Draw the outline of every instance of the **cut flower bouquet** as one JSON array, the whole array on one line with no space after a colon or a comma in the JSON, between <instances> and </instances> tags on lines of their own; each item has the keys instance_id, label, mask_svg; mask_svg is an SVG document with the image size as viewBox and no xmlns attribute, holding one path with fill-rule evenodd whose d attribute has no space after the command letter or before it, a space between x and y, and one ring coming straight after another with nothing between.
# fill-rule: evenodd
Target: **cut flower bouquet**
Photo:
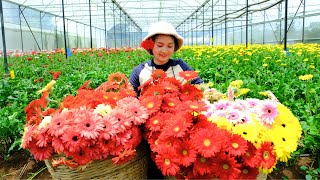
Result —
<instances>
[{"instance_id":1,"label":"cut flower bouquet","mask_svg":"<svg viewBox=\"0 0 320 180\"><path fill-rule=\"evenodd\" d=\"M229 96L211 89L201 92L201 87L190 84L191 79L198 77L192 72L182 72L178 74L187 80L183 83L174 78L166 76L164 72L158 70L153 72L152 77L149 81L142 85L142 91L139 100L148 110L149 118L146 122L145 127L145 137L150 145L151 153L151 157L164 176L171 176L180 179L197 179L195 178L208 179L216 178L223 179L256 179L261 172L268 173L273 169L277 160L286 160L291 152L296 149L296 145L301 133L301 128L297 120L288 109L279 103L272 102L278 110L276 115L271 113L270 117L275 118L274 123L270 123L272 119L267 119L259 124L252 114L243 118L239 116L237 121L231 122L225 117L235 118L237 114L228 112L240 112L250 107L250 103L246 103L246 107L241 109L242 101L229 107L229 111L224 112L215 104L206 99L208 97L216 99L216 102L222 104L227 102L230 106L235 99L227 100L223 100ZM279 133L284 128L288 128L285 130L294 130L295 133L285 136L286 143L278 143L284 139ZM235 91L230 90L229 97L235 96ZM262 113L257 113L257 117L265 117ZM249 122L256 122L254 127L249 127L252 126ZM274 131L269 130L274 125ZM274 136L275 131L280 136ZM263 141L258 139L264 137ZM219 94L212 94L214 92Z\"/></svg>"},{"instance_id":2,"label":"cut flower bouquet","mask_svg":"<svg viewBox=\"0 0 320 180\"><path fill-rule=\"evenodd\" d=\"M33 155L36 160L52 160L52 166L66 165L73 169L84 167L94 161L112 158L113 164L122 164L134 158L136 154L136 149L142 139L142 135L139 127L148 117L147 109L140 105L139 100L135 97L136 95L124 74L118 73L110 74L108 80L95 89L88 87L90 81L88 81L78 89L76 96L68 95L59 103L57 108L48 108L48 105L51 101L49 95L55 82L53 79L46 87L39 91L42 95L41 98L33 101L25 108L27 122L22 140L22 147L29 150Z\"/></svg>"}]
</instances>

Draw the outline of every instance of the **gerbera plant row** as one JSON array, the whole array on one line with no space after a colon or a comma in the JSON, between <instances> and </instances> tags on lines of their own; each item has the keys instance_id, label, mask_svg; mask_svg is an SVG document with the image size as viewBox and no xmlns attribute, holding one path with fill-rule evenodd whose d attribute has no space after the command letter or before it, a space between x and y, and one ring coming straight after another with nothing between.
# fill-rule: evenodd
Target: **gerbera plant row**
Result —
<instances>
[{"instance_id":1,"label":"gerbera plant row","mask_svg":"<svg viewBox=\"0 0 320 180\"><path fill-rule=\"evenodd\" d=\"M167 77L165 73L160 70L154 71L150 80L141 86L142 90L139 100L147 109L149 114L149 118L146 122L145 127L145 137L150 145L151 153L151 157L165 176L173 176L177 178L202 178L239 179L256 179L260 172L268 173L273 169L278 159L285 161L290 157L290 153L296 149L298 139L301 133L301 128L298 121L287 108L277 102L266 100L265 103L258 103L254 106L262 107L261 111L253 111L256 115L241 116L243 111L255 105L253 103L239 101L232 99L223 100L229 97L223 93L217 92L211 96L218 97L216 102L214 103L207 100L208 90L203 93L202 88L195 85L190 84L191 80L197 77L197 73L186 71L178 74L186 80L182 83L173 77ZM229 96L234 97L234 90L229 90ZM284 130L294 132L290 134L286 133L280 134ZM248 105L242 108L243 104ZM238 117L235 111L239 113ZM213 92L212 88L209 92ZM238 120L234 120L237 116Z\"/></svg>"},{"instance_id":2,"label":"gerbera plant row","mask_svg":"<svg viewBox=\"0 0 320 180\"><path fill-rule=\"evenodd\" d=\"M22 147L29 150L33 155L36 160L50 160L53 166L66 165L73 169L82 167L96 160L112 159L114 164L122 164L130 160L135 157L137 148L142 139L142 135L139 126L147 120L148 116L147 109L142 106L137 98L125 75L118 73L114 73L109 76L108 80L95 89L89 87L90 81L85 82L78 90L75 96L69 95L59 102L57 108L49 108L49 104L56 102L49 97L55 83L53 79L46 87L39 91L42 97L33 101L25 108L26 117L27 121L25 127L25 131L22 140Z\"/></svg>"}]
</instances>

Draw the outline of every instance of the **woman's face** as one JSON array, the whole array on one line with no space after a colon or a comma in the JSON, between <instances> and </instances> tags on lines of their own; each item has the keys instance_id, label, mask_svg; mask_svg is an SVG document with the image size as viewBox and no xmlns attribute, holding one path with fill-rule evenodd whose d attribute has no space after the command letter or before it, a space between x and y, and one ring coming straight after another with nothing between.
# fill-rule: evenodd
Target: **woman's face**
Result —
<instances>
[{"instance_id":1,"label":"woman's face","mask_svg":"<svg viewBox=\"0 0 320 180\"><path fill-rule=\"evenodd\" d=\"M154 56L154 60L155 64L160 65L162 65L168 62L171 56L173 55L175 47L174 40L172 36L168 35L157 35L155 39L155 44L153 49L152 50Z\"/></svg>"}]
</instances>

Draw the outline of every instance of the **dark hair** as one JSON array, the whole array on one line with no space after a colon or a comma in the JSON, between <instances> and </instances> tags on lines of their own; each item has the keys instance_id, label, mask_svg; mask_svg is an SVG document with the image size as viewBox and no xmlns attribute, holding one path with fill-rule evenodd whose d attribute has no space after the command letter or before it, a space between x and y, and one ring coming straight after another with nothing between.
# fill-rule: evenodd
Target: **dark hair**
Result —
<instances>
[{"instance_id":1,"label":"dark hair","mask_svg":"<svg viewBox=\"0 0 320 180\"><path fill-rule=\"evenodd\" d=\"M175 36L171 35L168 36L170 36L174 39L174 43L175 47L174 51L176 51L178 48L179 47L177 38ZM156 34L150 37L151 38L154 43L156 38L158 35L168 35L166 34ZM152 49L151 51L150 49L150 54L153 55Z\"/></svg>"}]
</instances>

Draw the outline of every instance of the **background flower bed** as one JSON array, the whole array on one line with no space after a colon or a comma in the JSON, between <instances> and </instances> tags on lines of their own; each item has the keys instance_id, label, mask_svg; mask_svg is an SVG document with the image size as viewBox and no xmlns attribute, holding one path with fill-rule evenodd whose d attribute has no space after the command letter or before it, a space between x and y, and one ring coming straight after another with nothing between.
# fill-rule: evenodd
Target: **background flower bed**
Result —
<instances>
[{"instance_id":1,"label":"background flower bed","mask_svg":"<svg viewBox=\"0 0 320 180\"><path fill-rule=\"evenodd\" d=\"M249 93L250 97L259 97L258 92L262 91L271 90L284 105L288 106L299 119L303 129L303 139L296 155L305 154L315 155L315 159L319 158L320 120L319 110L320 92L319 85L320 49L319 45L311 45L296 44L289 46L289 56L285 55L281 46L267 45L252 45L247 49L243 46L185 47L175 55L184 59L195 69L199 71L199 75L207 82L212 82L215 88L222 90L226 89L230 82L237 79L242 79L247 87L251 89ZM97 86L106 80L108 74L119 71L128 76L134 66L150 57L141 50L122 49L115 51L106 52L101 50L90 52L74 53L67 61L61 53L53 54L45 54L27 55L20 57L12 57L8 59L10 69L15 71L16 79L0 79L0 120L1 158L10 157L13 153L10 148L14 151L18 150L25 120L24 107L33 99L38 98L36 91L40 89L51 80L50 71L61 71L59 81L56 85L56 89L59 93L55 94L58 99L62 99L65 94L75 94L78 87L88 79L92 79L92 87ZM299 80L300 75L312 74L313 78L307 81ZM313 173L308 169L308 174ZM298 156L294 156L292 162ZM317 167L315 161L313 167ZM0 67L4 69L3 63Z\"/></svg>"}]
</instances>

